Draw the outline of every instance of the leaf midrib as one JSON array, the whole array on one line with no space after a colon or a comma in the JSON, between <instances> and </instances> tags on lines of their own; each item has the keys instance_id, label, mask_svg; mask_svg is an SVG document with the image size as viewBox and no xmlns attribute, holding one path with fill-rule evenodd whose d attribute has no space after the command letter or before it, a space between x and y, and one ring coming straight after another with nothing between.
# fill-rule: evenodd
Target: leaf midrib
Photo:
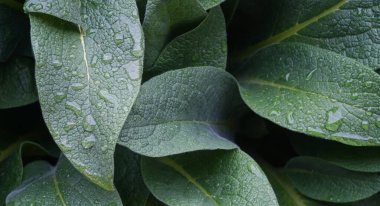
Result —
<instances>
[{"instance_id":1,"label":"leaf midrib","mask_svg":"<svg viewBox=\"0 0 380 206\"><path fill-rule=\"evenodd\" d=\"M250 57L256 53L258 51L263 48L273 44L279 43L286 39L287 39L292 36L298 34L298 32L314 23L318 21L322 18L334 13L335 12L339 10L344 5L349 1L347 0L341 0L336 4L329 8L323 11L317 15L301 23L297 23L291 27L286 30L268 38L261 41L248 48L244 51L242 52L238 58L238 59L243 60Z\"/></svg>"},{"instance_id":2,"label":"leaf midrib","mask_svg":"<svg viewBox=\"0 0 380 206\"><path fill-rule=\"evenodd\" d=\"M208 198L213 201L214 204L218 206L220 205L213 197L210 192L205 189L201 184L197 182L195 178L190 175L183 167L173 160L167 157L163 157L165 158L160 158L159 161L168 166L172 168L177 172L184 177L191 183Z\"/></svg>"},{"instance_id":3,"label":"leaf midrib","mask_svg":"<svg viewBox=\"0 0 380 206\"><path fill-rule=\"evenodd\" d=\"M318 96L328 100L332 102L337 102L344 105L360 110L366 112L366 110L362 108L337 100L339 99L332 98L328 96L318 93L309 91L302 89L282 84L257 78L253 78L255 79L246 80L241 82L245 82L254 84L262 86L266 86L275 88L280 89L285 89L290 91L302 93L312 95Z\"/></svg>"},{"instance_id":4,"label":"leaf midrib","mask_svg":"<svg viewBox=\"0 0 380 206\"><path fill-rule=\"evenodd\" d=\"M53 170L53 174L52 174L54 186L56 193L63 206L67 206L64 200L62 193L60 191L58 184L59 184L56 177L55 170Z\"/></svg>"}]
</instances>

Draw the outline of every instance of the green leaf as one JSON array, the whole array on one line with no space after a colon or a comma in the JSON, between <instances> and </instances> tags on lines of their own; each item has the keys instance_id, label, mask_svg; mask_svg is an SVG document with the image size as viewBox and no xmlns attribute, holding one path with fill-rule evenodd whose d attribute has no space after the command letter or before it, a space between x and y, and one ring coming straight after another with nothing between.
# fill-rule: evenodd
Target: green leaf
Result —
<instances>
[{"instance_id":1,"label":"green leaf","mask_svg":"<svg viewBox=\"0 0 380 206\"><path fill-rule=\"evenodd\" d=\"M207 10L217 6L226 0L198 0L198 1L202 6L205 10Z\"/></svg>"},{"instance_id":2,"label":"green leaf","mask_svg":"<svg viewBox=\"0 0 380 206\"><path fill-rule=\"evenodd\" d=\"M377 37L380 30L380 26L378 23L380 19L379 1L373 0L366 1L332 0L328 1L320 0L265 0L265 6L257 8L266 12L262 14L260 25L264 25L259 29L255 38L249 37L258 40L241 54L240 59L244 59L251 56L261 49L270 45L286 41L291 42L300 42L330 50L358 61L374 69L380 67L380 63L378 60L378 54L380 51L380 42ZM256 3L256 8L260 5ZM262 1L258 1L263 5Z\"/></svg>"},{"instance_id":3,"label":"green leaf","mask_svg":"<svg viewBox=\"0 0 380 206\"><path fill-rule=\"evenodd\" d=\"M221 8L219 7L211 10L206 19L197 27L191 31L177 37L166 46L156 61L153 67L145 69L145 71L154 73L155 75L169 70L173 70L187 67L204 66L212 66L224 69L226 67L227 55L227 42L225 22Z\"/></svg>"},{"instance_id":4,"label":"green leaf","mask_svg":"<svg viewBox=\"0 0 380 206\"><path fill-rule=\"evenodd\" d=\"M23 176L23 164L22 157L23 153L29 154L29 158L32 158L32 155L30 155L30 151L33 151L34 155L45 155L50 153L45 150L42 146L34 142L24 141L20 139L10 144L6 149L2 149L0 155L0 181L1 185L0 196L0 203L2 204L5 200L8 194L14 189L19 186L22 180ZM7 137L3 136L0 138L7 139Z\"/></svg>"},{"instance_id":5,"label":"green leaf","mask_svg":"<svg viewBox=\"0 0 380 206\"><path fill-rule=\"evenodd\" d=\"M22 185L7 196L6 204L10 206L15 205L76 205L80 202L80 205L122 205L119 195L116 191L107 191L99 187L88 180L76 170L64 156L61 157L56 167L53 167L43 175L26 184Z\"/></svg>"},{"instance_id":6,"label":"green leaf","mask_svg":"<svg viewBox=\"0 0 380 206\"><path fill-rule=\"evenodd\" d=\"M74 5L65 1L40 1L32 0L25 5L26 11L30 13L32 43L36 60L36 78L40 102L45 121L54 139L67 157L79 171L83 173L95 183L109 190L113 189L113 155L119 133L137 95L140 86L144 43L135 0L119 0L111 2L79 1ZM69 11L65 20L75 19L69 22L44 14L54 14L61 19L61 12L54 13L56 10ZM77 19L77 11L69 8L80 5L81 19ZM82 21L83 26L74 24ZM52 3L50 8L44 4Z\"/></svg>"},{"instance_id":7,"label":"green leaf","mask_svg":"<svg viewBox=\"0 0 380 206\"><path fill-rule=\"evenodd\" d=\"M160 158L142 158L142 172L144 180L153 195L166 204L178 206L185 205L242 205L273 206L278 205L275 195L266 177L254 160L242 151L237 149L229 151L202 151Z\"/></svg>"},{"instance_id":8,"label":"green leaf","mask_svg":"<svg viewBox=\"0 0 380 206\"><path fill-rule=\"evenodd\" d=\"M328 162L349 170L357 171L362 172L380 172L380 148L376 147L355 147L346 145L336 142L319 139L315 138L299 137L295 138L295 137L290 140L292 140L292 144L298 154L307 156L311 156L323 159Z\"/></svg>"},{"instance_id":9,"label":"green leaf","mask_svg":"<svg viewBox=\"0 0 380 206\"><path fill-rule=\"evenodd\" d=\"M334 165L323 160L316 158L304 156L291 159L287 164L286 168L287 168L286 172L291 181L300 193L311 198L324 201L340 203L347 202L351 202L367 198L375 194L380 191L380 176L375 173L366 173L350 171Z\"/></svg>"},{"instance_id":10,"label":"green leaf","mask_svg":"<svg viewBox=\"0 0 380 206\"><path fill-rule=\"evenodd\" d=\"M264 171L276 195L278 202L280 206L321 206L324 204L320 204L316 201L311 200L301 195L294 187L286 175L283 170L277 169L265 163L266 164L261 164L263 162L259 162L261 167Z\"/></svg>"},{"instance_id":11,"label":"green leaf","mask_svg":"<svg viewBox=\"0 0 380 206\"><path fill-rule=\"evenodd\" d=\"M230 137L228 133L228 125L240 103L240 99L236 83L232 76L220 69L211 67L193 67L168 72L155 77L144 83L137 99L119 137L119 144L127 147L133 151L143 155L157 157L199 150L232 149L237 146L223 137Z\"/></svg>"},{"instance_id":12,"label":"green leaf","mask_svg":"<svg viewBox=\"0 0 380 206\"><path fill-rule=\"evenodd\" d=\"M299 43L282 43L262 50L253 56L251 60L242 67L243 71L239 78L241 93L244 100L251 109L260 115L282 126L292 130L323 138L330 139L353 145L378 145L380 134L380 76L369 68L353 60L323 49Z\"/></svg>"},{"instance_id":13,"label":"green leaf","mask_svg":"<svg viewBox=\"0 0 380 206\"><path fill-rule=\"evenodd\" d=\"M26 34L28 30L28 21L25 15L21 12L12 9L7 6L0 4L0 62L5 62L11 55L24 35L22 34ZM0 65L0 72L3 68Z\"/></svg>"},{"instance_id":14,"label":"green leaf","mask_svg":"<svg viewBox=\"0 0 380 206\"><path fill-rule=\"evenodd\" d=\"M151 194L150 194L147 201L146 200L145 206L165 206L167 205L163 203L158 200Z\"/></svg>"},{"instance_id":15,"label":"green leaf","mask_svg":"<svg viewBox=\"0 0 380 206\"><path fill-rule=\"evenodd\" d=\"M206 15L206 13L200 4L195 0L148 0L143 25L145 39L146 45L144 63L144 67L147 68L151 67L154 63L167 43L175 37L191 29L201 21Z\"/></svg>"},{"instance_id":16,"label":"green leaf","mask_svg":"<svg viewBox=\"0 0 380 206\"><path fill-rule=\"evenodd\" d=\"M34 70L34 62L31 58L27 57L17 56L12 56L8 61L4 63L0 63L0 109L10 108L22 106L38 101L37 90L35 85Z\"/></svg>"},{"instance_id":17,"label":"green leaf","mask_svg":"<svg viewBox=\"0 0 380 206\"><path fill-rule=\"evenodd\" d=\"M132 152L128 149L124 147L118 146L115 153L115 186L122 200L124 205L133 206L140 206L146 203L150 193L146 187L143 181L140 168L140 156Z\"/></svg>"}]
</instances>

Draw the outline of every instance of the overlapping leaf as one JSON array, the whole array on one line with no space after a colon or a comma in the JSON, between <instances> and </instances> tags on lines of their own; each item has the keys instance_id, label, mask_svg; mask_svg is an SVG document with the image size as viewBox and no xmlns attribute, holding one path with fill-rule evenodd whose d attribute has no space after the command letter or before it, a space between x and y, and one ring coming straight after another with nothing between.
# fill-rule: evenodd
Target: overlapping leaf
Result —
<instances>
[{"instance_id":1,"label":"overlapping leaf","mask_svg":"<svg viewBox=\"0 0 380 206\"><path fill-rule=\"evenodd\" d=\"M107 189L113 189L113 155L118 135L138 92L141 79L142 59L144 46L136 4L135 0L119 0L110 2L94 1L55 1L29 0L25 6L25 10L30 14L32 43L36 61L36 78L40 102L45 120L55 140L67 157L74 165L80 171L97 184Z\"/></svg>"},{"instance_id":2,"label":"overlapping leaf","mask_svg":"<svg viewBox=\"0 0 380 206\"><path fill-rule=\"evenodd\" d=\"M30 177L33 180L26 179L22 185L7 196L7 205L78 205L80 202L80 205L122 205L121 199L116 191L107 191L99 187L91 182L75 169L65 157L62 155L56 167L51 167L50 170L46 171L44 175L38 175L39 170L36 178ZM36 172L32 172L31 174L36 174Z\"/></svg>"},{"instance_id":3,"label":"overlapping leaf","mask_svg":"<svg viewBox=\"0 0 380 206\"><path fill-rule=\"evenodd\" d=\"M224 69L226 67L227 55L227 42L225 22L221 8L219 7L211 10L207 17L199 26L192 30L173 39L163 50L152 67L146 70L151 76L151 73L158 74L165 71L178 69L187 67L202 66L212 66Z\"/></svg>"},{"instance_id":4,"label":"overlapping leaf","mask_svg":"<svg viewBox=\"0 0 380 206\"><path fill-rule=\"evenodd\" d=\"M124 126L119 139L118 143L136 152L146 156L152 156L157 157L199 150L230 149L236 148L236 145L226 139L230 137L228 130L229 126L237 107L241 104L236 83L232 76L220 69L211 67L193 67L167 72L153 78L143 84L140 93Z\"/></svg>"},{"instance_id":5,"label":"overlapping leaf","mask_svg":"<svg viewBox=\"0 0 380 206\"><path fill-rule=\"evenodd\" d=\"M380 76L371 69L351 59L326 50L300 43L282 43L262 50L254 55L251 60L242 67L246 70L239 77L242 97L252 110L264 117L269 119L282 126L290 129L319 137L340 141L347 144L356 145L380 145Z\"/></svg>"},{"instance_id":6,"label":"overlapping leaf","mask_svg":"<svg viewBox=\"0 0 380 206\"><path fill-rule=\"evenodd\" d=\"M240 150L235 150L225 151L221 150L217 151L202 151L179 155L160 158L143 158L142 163L142 172L144 180L153 195L166 204L178 206L193 205L247 205L274 206L278 205L275 195L265 175L254 161L250 157Z\"/></svg>"},{"instance_id":7,"label":"overlapping leaf","mask_svg":"<svg viewBox=\"0 0 380 206\"><path fill-rule=\"evenodd\" d=\"M329 202L351 202L367 198L379 192L380 190L380 176L375 173L366 173L350 171L339 167L317 158L303 156L294 158L287 163L287 174L292 182L299 192L311 198Z\"/></svg>"}]
</instances>

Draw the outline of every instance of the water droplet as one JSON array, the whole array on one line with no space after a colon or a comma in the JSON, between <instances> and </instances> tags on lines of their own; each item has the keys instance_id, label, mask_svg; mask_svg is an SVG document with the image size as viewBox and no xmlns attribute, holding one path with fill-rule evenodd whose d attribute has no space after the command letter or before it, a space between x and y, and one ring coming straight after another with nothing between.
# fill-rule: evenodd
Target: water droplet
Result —
<instances>
[{"instance_id":1,"label":"water droplet","mask_svg":"<svg viewBox=\"0 0 380 206\"><path fill-rule=\"evenodd\" d=\"M68 101L67 103L66 101L65 107L68 109L72 111L78 116L80 115L82 111L81 112L81 108L80 105L75 102Z\"/></svg>"},{"instance_id":2,"label":"water droplet","mask_svg":"<svg viewBox=\"0 0 380 206\"><path fill-rule=\"evenodd\" d=\"M357 100L359 98L359 94L357 93L353 93L351 96L352 101L353 100Z\"/></svg>"},{"instance_id":3,"label":"water droplet","mask_svg":"<svg viewBox=\"0 0 380 206\"><path fill-rule=\"evenodd\" d=\"M113 55L110 53L105 53L102 57L103 62L107 64L109 64L112 60L113 59Z\"/></svg>"},{"instance_id":4,"label":"water droplet","mask_svg":"<svg viewBox=\"0 0 380 206\"><path fill-rule=\"evenodd\" d=\"M53 60L52 63L53 67L57 69L58 69L62 67L62 62L58 60Z\"/></svg>"},{"instance_id":5,"label":"water droplet","mask_svg":"<svg viewBox=\"0 0 380 206\"><path fill-rule=\"evenodd\" d=\"M85 88L86 85L85 85L81 83L75 83L70 86L72 89L72 90L76 91L83 90L81 89Z\"/></svg>"},{"instance_id":6,"label":"water droplet","mask_svg":"<svg viewBox=\"0 0 380 206\"><path fill-rule=\"evenodd\" d=\"M96 123L92 115L87 115L83 120L83 127L85 131L87 131L91 132L95 129Z\"/></svg>"},{"instance_id":7,"label":"water droplet","mask_svg":"<svg viewBox=\"0 0 380 206\"><path fill-rule=\"evenodd\" d=\"M375 123L378 128L380 128L380 116L376 118L376 122Z\"/></svg>"},{"instance_id":8,"label":"water droplet","mask_svg":"<svg viewBox=\"0 0 380 206\"><path fill-rule=\"evenodd\" d=\"M325 132L320 128L318 128L308 127L307 129L307 133L314 136L321 137L325 137L327 136Z\"/></svg>"},{"instance_id":9,"label":"water droplet","mask_svg":"<svg viewBox=\"0 0 380 206\"><path fill-rule=\"evenodd\" d=\"M336 131L339 129L343 122L343 116L341 111L338 107L334 107L326 113L326 116L327 120L325 126L326 129L332 131Z\"/></svg>"},{"instance_id":10,"label":"water droplet","mask_svg":"<svg viewBox=\"0 0 380 206\"><path fill-rule=\"evenodd\" d=\"M117 33L116 35L115 33L114 40L115 38L115 43L118 45L122 44L124 41L124 35L121 33Z\"/></svg>"},{"instance_id":11,"label":"water droplet","mask_svg":"<svg viewBox=\"0 0 380 206\"><path fill-rule=\"evenodd\" d=\"M131 53L133 56L138 58L142 56L143 56L144 52L143 50L132 50Z\"/></svg>"},{"instance_id":12,"label":"water droplet","mask_svg":"<svg viewBox=\"0 0 380 206\"><path fill-rule=\"evenodd\" d=\"M55 96L54 97L55 102L58 103L62 102L63 99L66 98L66 94L62 92L57 92Z\"/></svg>"},{"instance_id":13,"label":"water droplet","mask_svg":"<svg viewBox=\"0 0 380 206\"><path fill-rule=\"evenodd\" d=\"M373 82L371 81L367 81L366 83L365 81L365 85L367 88L371 88L373 84Z\"/></svg>"},{"instance_id":14,"label":"water droplet","mask_svg":"<svg viewBox=\"0 0 380 206\"><path fill-rule=\"evenodd\" d=\"M104 90L100 90L99 93L99 95L104 101L112 103L116 103L117 101L117 97L115 95L111 94L106 90L102 89Z\"/></svg>"},{"instance_id":15,"label":"water droplet","mask_svg":"<svg viewBox=\"0 0 380 206\"><path fill-rule=\"evenodd\" d=\"M288 81L289 81L290 73L287 73L285 76L285 80Z\"/></svg>"},{"instance_id":16,"label":"water droplet","mask_svg":"<svg viewBox=\"0 0 380 206\"><path fill-rule=\"evenodd\" d=\"M290 125L294 125L295 123L294 116L293 118L293 114L291 111L289 114L288 112L287 119L287 123Z\"/></svg>"},{"instance_id":17,"label":"water droplet","mask_svg":"<svg viewBox=\"0 0 380 206\"><path fill-rule=\"evenodd\" d=\"M75 123L73 122L69 122L62 128L67 132L69 132L75 125Z\"/></svg>"},{"instance_id":18,"label":"water droplet","mask_svg":"<svg viewBox=\"0 0 380 206\"><path fill-rule=\"evenodd\" d=\"M90 65L91 63L91 66L95 67L98 61L98 57L96 56L95 55L92 59Z\"/></svg>"},{"instance_id":19,"label":"water droplet","mask_svg":"<svg viewBox=\"0 0 380 206\"><path fill-rule=\"evenodd\" d=\"M277 111L274 110L270 112L269 115L272 116L280 116L280 113Z\"/></svg>"},{"instance_id":20,"label":"water droplet","mask_svg":"<svg viewBox=\"0 0 380 206\"><path fill-rule=\"evenodd\" d=\"M91 134L91 135L82 140L81 145L82 143L82 145L85 149L89 149L93 147L95 145L96 139L95 135Z\"/></svg>"},{"instance_id":21,"label":"water droplet","mask_svg":"<svg viewBox=\"0 0 380 206\"><path fill-rule=\"evenodd\" d=\"M259 168L254 164L249 164L248 167L249 172L250 172L256 176L261 178L263 175Z\"/></svg>"},{"instance_id":22,"label":"water droplet","mask_svg":"<svg viewBox=\"0 0 380 206\"><path fill-rule=\"evenodd\" d=\"M310 72L309 73L306 77L306 80L309 81L312 77L314 73L317 69L315 69Z\"/></svg>"},{"instance_id":23,"label":"water droplet","mask_svg":"<svg viewBox=\"0 0 380 206\"><path fill-rule=\"evenodd\" d=\"M367 131L369 130L369 122L365 120L364 119L361 123L362 128Z\"/></svg>"},{"instance_id":24,"label":"water droplet","mask_svg":"<svg viewBox=\"0 0 380 206\"><path fill-rule=\"evenodd\" d=\"M132 80L135 80L140 78L140 71L139 69L140 61L138 60L134 61L130 61L129 63L122 66L122 69L127 71L129 76Z\"/></svg>"}]
</instances>

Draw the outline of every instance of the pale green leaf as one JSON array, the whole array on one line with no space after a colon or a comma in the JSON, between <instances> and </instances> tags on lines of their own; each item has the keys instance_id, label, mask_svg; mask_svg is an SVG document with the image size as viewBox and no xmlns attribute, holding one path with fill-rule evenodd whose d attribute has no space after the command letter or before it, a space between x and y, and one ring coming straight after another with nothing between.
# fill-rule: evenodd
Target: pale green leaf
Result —
<instances>
[{"instance_id":1,"label":"pale green leaf","mask_svg":"<svg viewBox=\"0 0 380 206\"><path fill-rule=\"evenodd\" d=\"M40 102L45 121L54 139L67 157L79 171L83 173L95 183L107 189L113 189L113 155L119 133L137 95L140 86L144 43L135 0L119 0L110 2L88 1L53 1L33 0L27 2L25 6L26 10L30 14L32 43L36 61L36 78ZM78 11L69 9L80 6L80 14L78 19ZM66 18L60 19L66 10L70 10ZM51 7L37 5L46 5L51 2ZM63 14L54 11L57 10L62 10ZM75 24L82 21L82 25ZM56 17L50 16L52 12Z\"/></svg>"},{"instance_id":2,"label":"pale green leaf","mask_svg":"<svg viewBox=\"0 0 380 206\"><path fill-rule=\"evenodd\" d=\"M205 10L206 10L210 9L219 5L226 0L198 0L198 1L202 6Z\"/></svg>"},{"instance_id":3,"label":"pale green leaf","mask_svg":"<svg viewBox=\"0 0 380 206\"><path fill-rule=\"evenodd\" d=\"M225 151L221 150L217 151L202 151L160 158L143 158L142 163L142 173L146 184L155 197L161 201L171 206L181 206L196 205L200 206L211 205L240 205L263 206L274 206L278 205L275 195L265 175L255 161L242 151L235 149L236 150Z\"/></svg>"},{"instance_id":4,"label":"pale green leaf","mask_svg":"<svg viewBox=\"0 0 380 206\"><path fill-rule=\"evenodd\" d=\"M232 76L220 69L211 67L193 67L168 72L155 77L144 83L137 99L119 137L119 144L127 147L133 151L146 156L152 156L157 157L199 150L231 149L236 148L236 145L226 139L230 137L228 127L233 116L241 102L236 83Z\"/></svg>"},{"instance_id":5,"label":"pale green leaf","mask_svg":"<svg viewBox=\"0 0 380 206\"><path fill-rule=\"evenodd\" d=\"M380 134L380 76L371 69L351 59L326 50L300 43L282 43L262 50L254 55L251 60L242 67L243 71L239 78L241 93L244 100L251 109L260 115L282 126L292 130L323 138L330 139L353 145L378 145Z\"/></svg>"}]
</instances>

